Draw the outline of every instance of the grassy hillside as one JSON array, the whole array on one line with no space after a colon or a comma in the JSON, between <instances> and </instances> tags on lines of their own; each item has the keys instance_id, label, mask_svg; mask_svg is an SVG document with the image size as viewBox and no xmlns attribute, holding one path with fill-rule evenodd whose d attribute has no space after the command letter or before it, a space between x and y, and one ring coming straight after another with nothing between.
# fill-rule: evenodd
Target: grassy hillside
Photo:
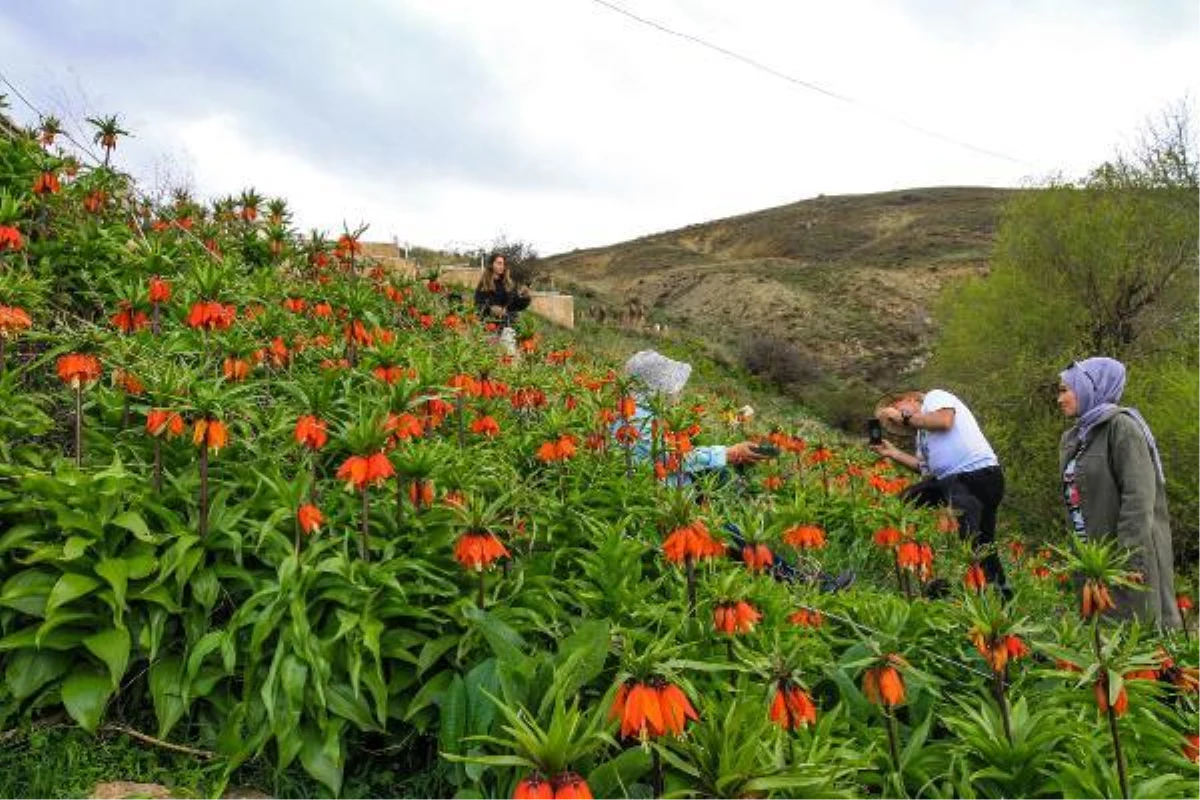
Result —
<instances>
[{"instance_id":1,"label":"grassy hillside","mask_svg":"<svg viewBox=\"0 0 1200 800\"><path fill-rule=\"evenodd\" d=\"M644 307L647 326L665 325L670 337L704 341L713 357L730 363L741 362L746 341L774 340L791 346L803 361L793 393L830 413L840 391L864 403L873 392L897 386L923 364L934 336L931 304L944 286L964 276L986 273L1001 207L1015 190L969 187L919 189L867 195L821 197L771 209L695 225L610 246L555 255L542 261L544 271L580 297L581 316L611 324Z\"/></svg>"}]
</instances>

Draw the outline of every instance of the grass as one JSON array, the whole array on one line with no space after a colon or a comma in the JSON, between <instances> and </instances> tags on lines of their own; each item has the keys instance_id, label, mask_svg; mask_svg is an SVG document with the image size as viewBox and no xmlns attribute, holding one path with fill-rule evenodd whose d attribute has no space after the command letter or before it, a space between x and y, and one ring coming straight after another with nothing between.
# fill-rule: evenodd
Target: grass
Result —
<instances>
[{"instance_id":1,"label":"grass","mask_svg":"<svg viewBox=\"0 0 1200 800\"><path fill-rule=\"evenodd\" d=\"M89 797L97 784L116 781L162 785L169 789L173 797L190 798L219 796L231 786L235 795L250 790L277 798L327 797L328 791L304 772L297 763L278 773L263 759L245 763L226 778L229 762L220 758L209 761L140 743L123 734L94 736L67 722L43 726L26 726L9 731L0 743L0 798L36 797L47 798ZM342 797L447 797L454 790L442 777L435 750L423 739L399 751L358 749L346 769Z\"/></svg>"}]
</instances>

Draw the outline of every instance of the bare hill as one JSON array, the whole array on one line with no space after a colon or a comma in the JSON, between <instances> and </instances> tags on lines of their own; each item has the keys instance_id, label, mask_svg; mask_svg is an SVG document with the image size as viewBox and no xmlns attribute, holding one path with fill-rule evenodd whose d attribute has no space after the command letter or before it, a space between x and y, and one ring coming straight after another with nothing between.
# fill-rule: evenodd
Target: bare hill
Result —
<instances>
[{"instance_id":1,"label":"bare hill","mask_svg":"<svg viewBox=\"0 0 1200 800\"><path fill-rule=\"evenodd\" d=\"M894 385L922 364L934 337L931 305L946 283L972 274L986 274L1001 208L1015 190L971 187L945 187L848 196L828 196L661 233L620 244L550 256L541 263L544 272L579 295L582 317L606 324L643 324L663 323L674 336L699 339L726 362L743 362L746 342L789 342L804 360L801 382L853 382L878 389Z\"/></svg>"}]
</instances>

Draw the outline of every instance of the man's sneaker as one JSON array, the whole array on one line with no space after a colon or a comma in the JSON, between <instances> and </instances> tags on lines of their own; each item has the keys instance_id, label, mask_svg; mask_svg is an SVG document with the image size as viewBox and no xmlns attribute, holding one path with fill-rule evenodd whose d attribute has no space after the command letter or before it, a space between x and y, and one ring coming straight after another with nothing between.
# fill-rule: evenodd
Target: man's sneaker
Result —
<instances>
[{"instance_id":1,"label":"man's sneaker","mask_svg":"<svg viewBox=\"0 0 1200 800\"><path fill-rule=\"evenodd\" d=\"M820 589L822 593L835 593L844 589L853 584L856 578L856 573L852 570L847 570L835 576L823 574L820 579Z\"/></svg>"}]
</instances>

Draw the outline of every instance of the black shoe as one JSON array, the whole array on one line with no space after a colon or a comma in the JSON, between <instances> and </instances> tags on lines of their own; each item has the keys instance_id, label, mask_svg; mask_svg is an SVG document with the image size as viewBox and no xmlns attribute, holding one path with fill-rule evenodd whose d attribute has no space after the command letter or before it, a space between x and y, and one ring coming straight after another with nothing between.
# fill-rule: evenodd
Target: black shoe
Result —
<instances>
[{"instance_id":1,"label":"black shoe","mask_svg":"<svg viewBox=\"0 0 1200 800\"><path fill-rule=\"evenodd\" d=\"M820 591L823 593L835 593L848 587L853 584L856 578L856 573L852 570L846 570L836 576L823 574L820 579Z\"/></svg>"}]
</instances>

